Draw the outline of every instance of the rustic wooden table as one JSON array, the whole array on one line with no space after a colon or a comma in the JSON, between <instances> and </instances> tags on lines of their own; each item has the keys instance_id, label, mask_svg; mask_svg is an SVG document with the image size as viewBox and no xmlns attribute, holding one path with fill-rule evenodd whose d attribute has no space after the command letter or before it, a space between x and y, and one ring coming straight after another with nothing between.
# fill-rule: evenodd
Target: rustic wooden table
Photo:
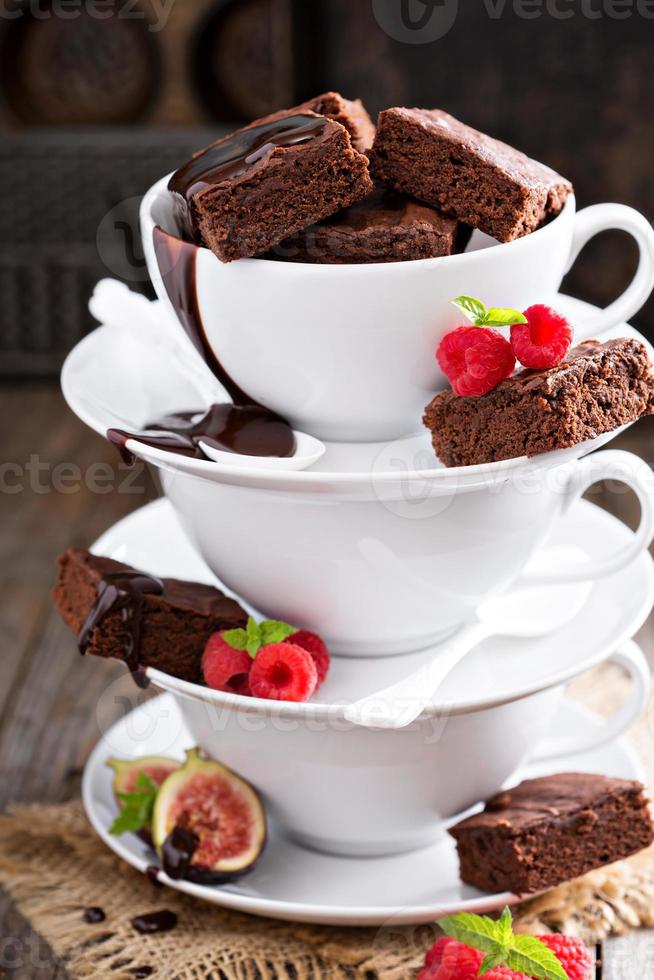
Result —
<instances>
[{"instance_id":1,"label":"rustic wooden table","mask_svg":"<svg viewBox=\"0 0 654 980\"><path fill-rule=\"evenodd\" d=\"M81 424L69 413L55 384L0 387L0 418L4 419L0 465L0 575L2 600L0 607L0 809L13 801L63 801L78 794L83 765L99 734L98 706L102 694L112 685L111 701L102 700L102 724L121 714L121 691L131 693L131 682L120 665L88 658L82 665L73 640L48 601L56 554L70 544L85 546L120 518L158 495L150 474L142 468L129 480L110 447ZM65 969L0 893L0 973L20 980L67 977ZM601 980L654 976L654 934L645 931L603 944ZM613 445L637 452L654 465L654 419L640 422ZM633 525L636 510L631 495L596 488L590 497ZM654 663L654 622L652 617L638 638Z\"/></svg>"}]
</instances>

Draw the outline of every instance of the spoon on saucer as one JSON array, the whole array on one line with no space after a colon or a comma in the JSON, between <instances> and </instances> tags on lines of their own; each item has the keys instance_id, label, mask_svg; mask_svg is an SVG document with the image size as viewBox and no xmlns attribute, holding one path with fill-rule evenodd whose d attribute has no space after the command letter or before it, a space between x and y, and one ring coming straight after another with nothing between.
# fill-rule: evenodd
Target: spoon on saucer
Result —
<instances>
[{"instance_id":1,"label":"spoon on saucer","mask_svg":"<svg viewBox=\"0 0 654 980\"><path fill-rule=\"evenodd\" d=\"M409 725L433 702L439 688L450 673L474 647L484 640L497 635L512 637L534 638L547 635L561 628L576 617L584 605L592 588L590 581L576 584L533 586L518 586L515 590L488 600L478 608L474 619L452 638L435 648L433 658L400 681L348 705L344 713L348 720L363 727L400 729Z\"/></svg>"},{"instance_id":2,"label":"spoon on saucer","mask_svg":"<svg viewBox=\"0 0 654 980\"><path fill-rule=\"evenodd\" d=\"M292 456L284 457L277 457L253 455L236 453L222 449L217 443L200 438L198 442L203 453L212 461L225 465L236 465L254 468L282 470L303 470L314 464L322 457L326 450L325 444L316 438L294 429L293 434L295 438L295 449Z\"/></svg>"},{"instance_id":3,"label":"spoon on saucer","mask_svg":"<svg viewBox=\"0 0 654 980\"><path fill-rule=\"evenodd\" d=\"M238 400L226 401L226 390L191 346L181 340L160 303L152 302L130 290L125 284L103 279L95 288L90 304L91 313L106 326L129 332L130 358L150 366L153 354L161 356L196 391L198 403L209 407L196 413L179 412L146 427L132 424L104 405L94 396L85 398L93 415L105 432L111 429L110 438L127 456L131 453L151 461L165 461L180 454L226 466L272 470L303 470L317 462L325 452L326 446L313 436L290 428L284 420L255 402L239 404ZM166 391L157 390L151 403L160 403ZM165 412L150 410L149 418L161 417Z\"/></svg>"}]
</instances>

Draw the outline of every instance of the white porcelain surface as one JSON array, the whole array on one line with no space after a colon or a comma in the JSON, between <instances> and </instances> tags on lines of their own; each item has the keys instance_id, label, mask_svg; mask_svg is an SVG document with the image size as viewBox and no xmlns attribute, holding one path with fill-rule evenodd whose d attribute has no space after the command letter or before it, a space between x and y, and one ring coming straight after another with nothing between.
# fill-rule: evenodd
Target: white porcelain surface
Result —
<instances>
[{"instance_id":1,"label":"white porcelain surface","mask_svg":"<svg viewBox=\"0 0 654 980\"><path fill-rule=\"evenodd\" d=\"M481 602L508 587L535 554L556 523L588 487L603 478L624 482L639 494L642 514L639 529L611 550L602 545L591 562L552 567L540 576L558 582L597 578L621 570L651 542L654 531L654 477L648 465L632 454L606 450L554 470L538 473L527 481L513 477L500 485L462 490L426 487L419 479L382 486L373 479L352 494L338 485L315 492L299 486L284 490L206 481L161 468L161 482L189 537L209 566L227 586L271 618L280 617L319 632L334 652L355 656L405 653L424 648L444 637L468 619Z\"/></svg>"},{"instance_id":2,"label":"white porcelain surface","mask_svg":"<svg viewBox=\"0 0 654 980\"><path fill-rule=\"evenodd\" d=\"M454 842L445 834L428 849L376 859L336 857L307 850L287 838L273 824L267 849L255 872L236 883L220 887L197 886L191 883L166 881L169 886L219 906L281 919L328 924L395 926L407 923L428 923L447 914L462 911L486 912L518 900L510 894L486 895L459 882ZM111 774L104 761L111 755L129 757L156 752L183 758L183 751L194 743L172 696L167 695L141 705L106 732L89 759L84 773L83 796L89 820L109 848L143 873L153 856L135 835L111 836L107 831L116 811L111 790ZM633 751L620 740L600 750L567 759L569 770L596 772L629 779L643 779L643 773ZM563 734L583 733L589 737L603 722L577 704L563 701L555 720L555 728ZM554 771L553 766L542 763L525 767L515 774L514 781ZM135 704L143 697L135 694Z\"/></svg>"},{"instance_id":3,"label":"white porcelain surface","mask_svg":"<svg viewBox=\"0 0 654 980\"><path fill-rule=\"evenodd\" d=\"M272 814L296 840L320 850L343 854L382 854L414 849L432 842L446 819L497 791L538 747L550 757L578 750L581 732L573 744L544 740L562 694L564 681L612 652L614 639L622 645L618 660L632 676L632 694L627 706L596 734L606 742L624 730L643 708L649 691L649 674L641 653L621 642L639 627L651 604L651 562L647 558L630 578L626 572L611 588L619 595L612 611L610 593L592 595L577 619L551 637L529 641L489 641L461 665L458 682L468 700L482 701L481 707L466 707L444 688L439 703L402 730L364 729L346 721L344 705L360 695L361 674L342 658L333 660L332 674L314 703L289 704L227 695L150 670L153 683L174 693L193 741L250 779L264 793ZM126 534L124 521L96 544L96 549L163 575L170 568L178 575L191 573L186 563L159 564L153 550L148 557ZM363 672L368 692L376 690L387 668L384 661L369 659ZM619 524L605 514L584 531L606 539ZM622 608L632 588L641 595L637 618L625 619ZM521 698L516 676L529 660L531 694ZM569 649L566 669L553 670L550 659L560 648ZM396 677L411 666L410 658L397 658L392 665ZM167 540L171 530L158 523L158 537ZM590 504L579 505L578 510L600 515ZM505 697L498 697L498 682L505 687ZM611 613L620 609L620 628ZM648 588L640 586L645 567ZM580 650L574 642L579 633L583 638Z\"/></svg>"},{"instance_id":4,"label":"white porcelain surface","mask_svg":"<svg viewBox=\"0 0 654 980\"><path fill-rule=\"evenodd\" d=\"M644 553L620 574L593 583L588 599L579 616L555 634L528 641L497 637L483 642L448 675L434 707L454 714L484 706L493 706L562 683L598 664L642 626L654 603L654 564L648 553ZM111 527L93 546L93 550L158 575L178 577L220 585L188 540L169 502L161 499L138 510ZM378 659L334 657L328 679L309 704L286 704L285 712L304 718L326 719L334 715L333 705L345 705L405 676L433 657L433 649L412 654ZM584 548L592 559L600 559L605 549L617 548L631 534L620 522L587 501L575 503L568 516L557 525L548 546L548 554L559 555L560 546ZM177 692L201 697L220 707L243 703L241 698L195 686L156 671L149 671L156 684ZM267 715L277 707L270 702L250 699L245 702L251 711Z\"/></svg>"},{"instance_id":5,"label":"white porcelain surface","mask_svg":"<svg viewBox=\"0 0 654 980\"><path fill-rule=\"evenodd\" d=\"M595 205L575 215L575 202L572 196L559 217L529 236L501 246L477 234L466 254L417 261L361 265L321 265L246 259L224 264L207 248L197 248L197 293L205 334L229 375L250 395L289 419L294 427L328 440L370 441L400 437L419 430L422 411L434 392L446 384L433 357L440 338L462 320L449 301L461 294L477 296L488 304L523 309L535 302L551 301L582 246L594 235L607 228L622 228L635 237L641 254L638 273L621 298L597 317L592 329L598 333L630 317L642 306L654 286L654 235L647 220L632 209L616 204ZM149 273L160 298L174 317L159 271L151 237L155 224L173 232L172 203L163 178L145 195L141 210L142 235Z\"/></svg>"}]
</instances>

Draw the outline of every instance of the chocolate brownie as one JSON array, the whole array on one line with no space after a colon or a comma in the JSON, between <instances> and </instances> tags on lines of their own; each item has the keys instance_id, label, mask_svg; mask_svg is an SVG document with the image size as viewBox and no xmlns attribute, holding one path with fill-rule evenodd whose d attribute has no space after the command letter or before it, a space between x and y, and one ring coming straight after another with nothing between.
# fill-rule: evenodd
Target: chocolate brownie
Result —
<instances>
[{"instance_id":1,"label":"chocolate brownie","mask_svg":"<svg viewBox=\"0 0 654 980\"><path fill-rule=\"evenodd\" d=\"M341 124L348 130L354 147L360 152L366 152L372 145L375 134L375 127L361 100L348 100L336 92L326 92L287 111L295 114L310 111L327 117Z\"/></svg>"},{"instance_id":2,"label":"chocolate brownie","mask_svg":"<svg viewBox=\"0 0 654 980\"><path fill-rule=\"evenodd\" d=\"M340 123L306 110L301 113L286 110L256 122L218 141L196 155L172 176L168 188L174 196L178 223L182 236L207 246L224 262L266 251L283 239L368 195L373 190L366 157L353 147L349 132Z\"/></svg>"},{"instance_id":3,"label":"chocolate brownie","mask_svg":"<svg viewBox=\"0 0 654 980\"><path fill-rule=\"evenodd\" d=\"M622 338L604 342L589 340L575 346L561 365L542 371L524 370L505 380L483 397L458 397L451 389L438 394L426 408L423 421L431 432L434 450L445 466L464 466L538 454L570 447L654 412L654 379L646 346L636 339Z\"/></svg>"},{"instance_id":4,"label":"chocolate brownie","mask_svg":"<svg viewBox=\"0 0 654 980\"><path fill-rule=\"evenodd\" d=\"M213 586L168 578L158 579L111 559L94 555L84 549L70 548L58 558L58 577L53 592L53 600L64 621L77 636L81 652L125 661L135 674L150 666L192 682L202 682L201 657L207 639L215 631L245 626L248 618L238 603Z\"/></svg>"},{"instance_id":5,"label":"chocolate brownie","mask_svg":"<svg viewBox=\"0 0 654 980\"><path fill-rule=\"evenodd\" d=\"M530 233L561 210L573 187L567 180L546 166L531 159L519 151L460 122L442 110L392 108L380 113L374 144L370 153L372 174L397 190L412 195L505 243Z\"/></svg>"},{"instance_id":6,"label":"chocolate brownie","mask_svg":"<svg viewBox=\"0 0 654 980\"><path fill-rule=\"evenodd\" d=\"M651 845L654 840L654 831L648 801L639 782L590 774L566 773L525 781L512 790L502 792L486 803L484 811L453 826L448 832L456 839L462 881L483 891L529 894L548 889L600 867L625 858Z\"/></svg>"},{"instance_id":7,"label":"chocolate brownie","mask_svg":"<svg viewBox=\"0 0 654 980\"><path fill-rule=\"evenodd\" d=\"M411 198L388 189L379 188L368 197L320 223L297 233L273 248L273 256L289 261L332 264L386 262L402 261L448 255L463 250L469 238L469 230L453 219L445 217L435 210Z\"/></svg>"}]
</instances>

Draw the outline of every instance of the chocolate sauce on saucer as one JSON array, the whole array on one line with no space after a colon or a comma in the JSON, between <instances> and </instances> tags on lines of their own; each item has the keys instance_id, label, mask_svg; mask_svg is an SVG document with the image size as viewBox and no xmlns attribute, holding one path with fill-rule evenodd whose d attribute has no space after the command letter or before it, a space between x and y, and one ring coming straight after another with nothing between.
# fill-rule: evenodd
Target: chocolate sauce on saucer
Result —
<instances>
[{"instance_id":1,"label":"chocolate sauce on saucer","mask_svg":"<svg viewBox=\"0 0 654 980\"><path fill-rule=\"evenodd\" d=\"M163 886L159 876L160 872L160 868L155 865L148 865L145 870L145 875L153 886L157 888L162 888Z\"/></svg>"},{"instance_id":2,"label":"chocolate sauce on saucer","mask_svg":"<svg viewBox=\"0 0 654 980\"><path fill-rule=\"evenodd\" d=\"M164 871L172 880L178 880L185 877L199 843L199 838L192 830L176 825L165 839L162 850L162 862Z\"/></svg>"},{"instance_id":3,"label":"chocolate sauce on saucer","mask_svg":"<svg viewBox=\"0 0 654 980\"><path fill-rule=\"evenodd\" d=\"M117 609L121 611L121 617L124 625L123 642L123 651L124 659L138 686L144 688L150 683L140 662L141 632L143 597L148 594L159 595L163 593L164 587L162 580L133 569L126 568L118 572L106 572L99 583L97 597L78 635L78 646L81 654L85 654L93 631L108 613Z\"/></svg>"},{"instance_id":4,"label":"chocolate sauce on saucer","mask_svg":"<svg viewBox=\"0 0 654 980\"><path fill-rule=\"evenodd\" d=\"M176 927L178 919L175 913L167 909L161 910L136 916L130 921L133 927L139 934L151 934L161 932L170 931Z\"/></svg>"},{"instance_id":5,"label":"chocolate sauce on saucer","mask_svg":"<svg viewBox=\"0 0 654 980\"><path fill-rule=\"evenodd\" d=\"M148 424L142 431L129 432L112 428L107 431L107 438L118 447L125 462L132 465L135 456L126 449L126 443L130 437L152 447L200 459L208 458L199 447L200 439L224 451L247 455L284 458L292 456L296 447L295 436L288 422L256 401L241 389L224 368L213 352L205 333L197 301L196 272L197 246L172 236L156 225L153 234L153 241L158 264L167 293L180 322L192 343L231 398L231 403L215 404L203 414L196 412L180 412Z\"/></svg>"},{"instance_id":6,"label":"chocolate sauce on saucer","mask_svg":"<svg viewBox=\"0 0 654 980\"><path fill-rule=\"evenodd\" d=\"M126 447L127 439L135 439L151 447L199 459L208 459L200 447L200 441L224 451L256 456L279 457L291 457L295 450L295 438L293 432L285 421L270 411L255 404L239 406L225 403L212 405L206 413L180 412L149 424L145 429L132 432L116 429L107 429L107 438L118 447L125 462L131 464L135 458Z\"/></svg>"},{"instance_id":7,"label":"chocolate sauce on saucer","mask_svg":"<svg viewBox=\"0 0 654 980\"><path fill-rule=\"evenodd\" d=\"M84 922L91 924L101 923L107 918L103 908L96 906L85 908L83 915Z\"/></svg>"}]
</instances>

